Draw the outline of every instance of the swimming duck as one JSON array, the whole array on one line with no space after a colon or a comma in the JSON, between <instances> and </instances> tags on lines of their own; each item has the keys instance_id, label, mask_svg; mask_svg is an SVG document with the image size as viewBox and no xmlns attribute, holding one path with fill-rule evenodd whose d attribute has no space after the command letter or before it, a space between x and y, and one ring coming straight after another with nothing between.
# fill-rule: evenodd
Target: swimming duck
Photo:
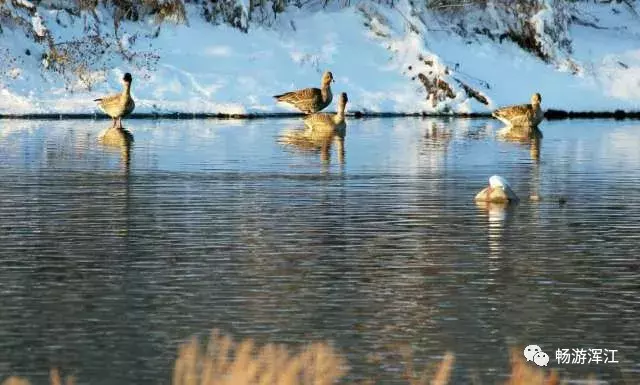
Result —
<instances>
[{"instance_id":1,"label":"swimming duck","mask_svg":"<svg viewBox=\"0 0 640 385\"><path fill-rule=\"evenodd\" d=\"M320 111L328 106L332 101L332 94L330 86L330 82L335 82L331 71L325 71L322 77L321 88L307 88L295 91L288 92L273 96L277 101L287 103L295 107L306 114L315 113Z\"/></svg>"},{"instance_id":2,"label":"swimming duck","mask_svg":"<svg viewBox=\"0 0 640 385\"><path fill-rule=\"evenodd\" d=\"M538 92L532 95L530 104L517 105L500 108L494 111L491 116L493 116L509 126L523 126L536 127L541 122L544 117L544 114L540 106L541 102L541 96Z\"/></svg>"},{"instance_id":3,"label":"swimming duck","mask_svg":"<svg viewBox=\"0 0 640 385\"><path fill-rule=\"evenodd\" d=\"M344 138L346 130L345 112L348 99L347 94L343 92L339 96L337 114L325 113L315 113L305 117L304 122L312 138L316 137L331 136L336 135Z\"/></svg>"},{"instance_id":4,"label":"swimming duck","mask_svg":"<svg viewBox=\"0 0 640 385\"><path fill-rule=\"evenodd\" d=\"M336 143L339 161L344 162L345 151L344 146L344 138L346 133L345 110L348 99L346 93L341 93L339 97L338 106L338 110L336 114L326 113L317 113L309 115L304 119L306 128L303 130L290 130L284 133L277 141L284 145L290 146L303 151L315 151L320 150L322 162L327 162L331 156L329 154L332 143Z\"/></svg>"},{"instance_id":5,"label":"swimming duck","mask_svg":"<svg viewBox=\"0 0 640 385\"><path fill-rule=\"evenodd\" d=\"M135 104L130 92L132 80L132 77L130 73L125 73L123 80L124 88L122 92L118 94L106 96L102 98L94 99L98 104L99 108L113 119L113 127L122 129L122 123L121 121L122 117L129 115L135 108Z\"/></svg>"},{"instance_id":6,"label":"swimming duck","mask_svg":"<svg viewBox=\"0 0 640 385\"><path fill-rule=\"evenodd\" d=\"M507 181L502 176L494 175L489 178L489 186L480 191L475 197L475 201L502 203L517 202L519 199Z\"/></svg>"}]
</instances>

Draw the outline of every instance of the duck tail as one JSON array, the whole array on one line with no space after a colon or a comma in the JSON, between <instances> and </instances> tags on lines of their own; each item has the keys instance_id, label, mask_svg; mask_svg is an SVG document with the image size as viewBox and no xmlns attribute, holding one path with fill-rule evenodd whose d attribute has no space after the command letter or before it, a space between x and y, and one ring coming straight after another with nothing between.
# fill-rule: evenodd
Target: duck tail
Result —
<instances>
[{"instance_id":1,"label":"duck tail","mask_svg":"<svg viewBox=\"0 0 640 385\"><path fill-rule=\"evenodd\" d=\"M502 111L498 110L492 113L492 116L506 125L509 126L512 124L509 119L502 114Z\"/></svg>"},{"instance_id":2,"label":"duck tail","mask_svg":"<svg viewBox=\"0 0 640 385\"><path fill-rule=\"evenodd\" d=\"M283 101L287 99L292 93L293 92L287 92L285 93L272 96L277 100L280 101Z\"/></svg>"},{"instance_id":3,"label":"duck tail","mask_svg":"<svg viewBox=\"0 0 640 385\"><path fill-rule=\"evenodd\" d=\"M504 117L504 109L500 108L501 109L497 109L493 111L492 112L492 116L499 119Z\"/></svg>"}]
</instances>

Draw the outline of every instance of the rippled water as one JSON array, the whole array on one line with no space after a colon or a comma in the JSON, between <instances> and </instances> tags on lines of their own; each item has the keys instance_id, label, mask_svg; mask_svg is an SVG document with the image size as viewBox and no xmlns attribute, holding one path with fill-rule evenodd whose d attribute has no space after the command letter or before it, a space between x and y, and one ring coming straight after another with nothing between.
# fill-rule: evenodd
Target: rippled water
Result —
<instances>
[{"instance_id":1,"label":"rippled water","mask_svg":"<svg viewBox=\"0 0 640 385\"><path fill-rule=\"evenodd\" d=\"M51 365L75 372L84 384L168 384L176 345L193 334L206 335L214 326L237 337L251 336L261 341L294 343L330 339L349 358L351 379L369 378L381 374L384 384L400 380L399 346L412 345L417 366L432 365L447 349L456 353L455 383L494 383L508 372L508 347L538 344L551 358L550 366L575 379L594 373L612 383L640 378L640 262L640 122L588 121L543 122L541 141L520 142L499 139L499 123L487 120L351 119L348 124L343 158L332 147L330 157L281 145L277 139L284 130L300 125L297 120L213 121L127 121L135 140L130 150L99 144L97 137L108 121L0 121L0 376L19 374L44 381ZM507 178L523 201L510 210L477 207L472 198L495 172ZM557 348L616 348L619 364L557 365L554 354ZM538 202L528 200L531 194L543 198Z\"/></svg>"}]
</instances>

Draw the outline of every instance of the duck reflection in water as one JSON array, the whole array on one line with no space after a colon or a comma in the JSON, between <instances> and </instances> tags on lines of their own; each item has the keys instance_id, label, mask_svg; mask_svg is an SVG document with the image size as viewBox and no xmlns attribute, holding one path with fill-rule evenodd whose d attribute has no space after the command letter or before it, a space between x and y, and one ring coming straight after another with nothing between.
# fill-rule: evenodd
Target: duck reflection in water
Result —
<instances>
[{"instance_id":1,"label":"duck reflection in water","mask_svg":"<svg viewBox=\"0 0 640 385\"><path fill-rule=\"evenodd\" d=\"M310 115L304 119L306 129L289 130L284 132L278 140L282 144L300 151L307 152L320 152L321 160L325 163L329 162L332 142L336 144L339 162L344 163L345 150L344 147L344 141L346 133L345 107L348 100L346 93L342 93L339 98L338 105L338 110L336 114L322 113L318 113Z\"/></svg>"},{"instance_id":2,"label":"duck reflection in water","mask_svg":"<svg viewBox=\"0 0 640 385\"><path fill-rule=\"evenodd\" d=\"M430 121L427 125L424 135L424 139L425 147L432 149L442 149L446 150L452 139L452 134L450 129L446 125L439 122L434 121Z\"/></svg>"},{"instance_id":3,"label":"duck reflection in water","mask_svg":"<svg viewBox=\"0 0 640 385\"><path fill-rule=\"evenodd\" d=\"M308 134L308 130L288 130L279 139L280 143L288 147L301 152L316 153L320 153L320 158L323 163L329 163L331 156L331 147L335 142L339 162L344 164L345 153L344 142L344 138L337 135L333 135L322 138L311 138Z\"/></svg>"},{"instance_id":4,"label":"duck reflection in water","mask_svg":"<svg viewBox=\"0 0 640 385\"><path fill-rule=\"evenodd\" d=\"M488 242L490 254L491 256L495 257L499 256L503 249L503 232L508 225L512 217L514 210L514 205L512 205L507 202L495 202L475 201L476 205L486 217L488 221Z\"/></svg>"},{"instance_id":5,"label":"duck reflection in water","mask_svg":"<svg viewBox=\"0 0 640 385\"><path fill-rule=\"evenodd\" d=\"M497 137L502 140L529 146L530 148L530 155L532 159L537 162L540 160L540 154L541 140L543 137L542 132L536 127L505 127L497 133Z\"/></svg>"},{"instance_id":6,"label":"duck reflection in water","mask_svg":"<svg viewBox=\"0 0 640 385\"><path fill-rule=\"evenodd\" d=\"M101 132L98 137L98 142L105 147L120 150L120 162L126 174L128 174L130 169L131 146L134 139L132 134L127 130L122 128L110 127Z\"/></svg>"}]
</instances>

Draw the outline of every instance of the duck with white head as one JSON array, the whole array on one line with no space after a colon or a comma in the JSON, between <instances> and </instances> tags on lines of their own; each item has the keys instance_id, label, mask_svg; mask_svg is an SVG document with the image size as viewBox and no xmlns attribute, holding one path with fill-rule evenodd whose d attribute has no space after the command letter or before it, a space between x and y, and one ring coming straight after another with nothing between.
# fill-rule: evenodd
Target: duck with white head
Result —
<instances>
[{"instance_id":1,"label":"duck with white head","mask_svg":"<svg viewBox=\"0 0 640 385\"><path fill-rule=\"evenodd\" d=\"M514 203L519 201L519 199L505 178L498 175L494 175L489 178L489 186L480 191L475 197L475 201L479 201L495 203Z\"/></svg>"}]
</instances>

